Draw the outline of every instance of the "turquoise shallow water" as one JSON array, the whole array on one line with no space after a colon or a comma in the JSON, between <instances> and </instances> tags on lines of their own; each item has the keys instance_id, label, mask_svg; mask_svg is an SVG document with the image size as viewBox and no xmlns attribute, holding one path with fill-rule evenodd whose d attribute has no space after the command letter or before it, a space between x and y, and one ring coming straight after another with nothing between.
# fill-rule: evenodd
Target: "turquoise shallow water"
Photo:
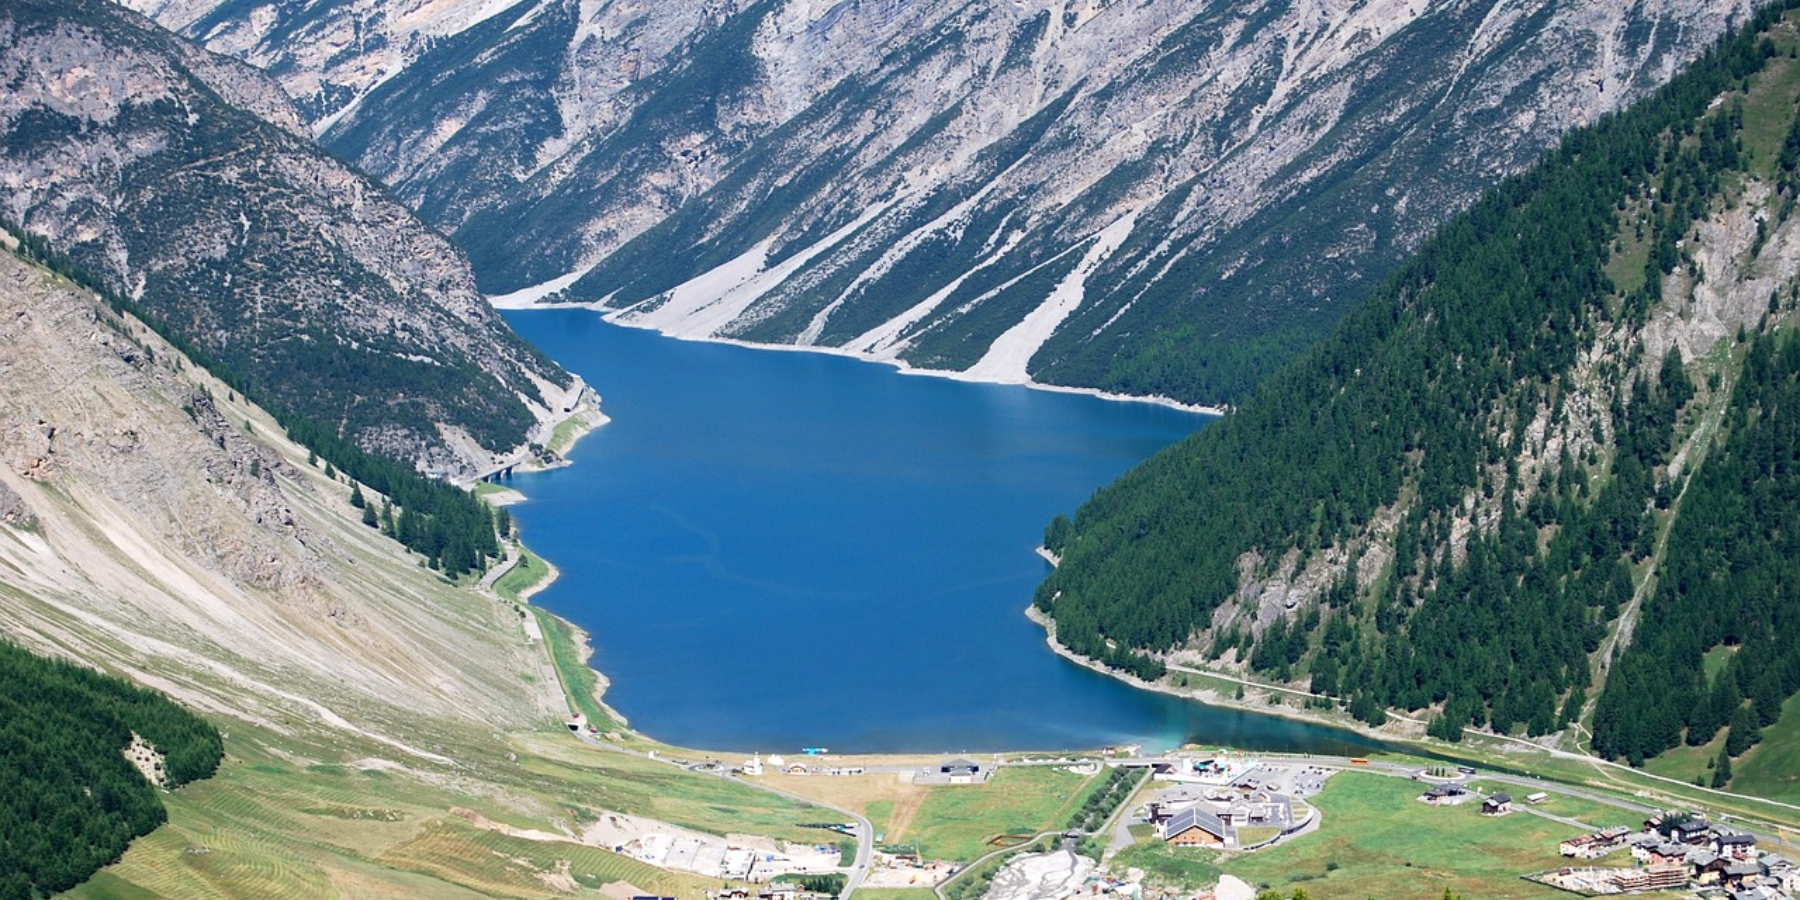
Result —
<instances>
[{"instance_id":1,"label":"turquoise shallow water","mask_svg":"<svg viewBox=\"0 0 1800 900\"><path fill-rule=\"evenodd\" d=\"M1203 705L1135 689L1055 657L1023 612L1047 567L1034 553L1045 524L1139 461L1207 423L1203 416L1147 404L897 374L889 368L821 354L776 352L672 339L606 324L590 311L565 309L506 314L516 330L598 389L611 422L582 440L572 466L512 480L531 499L512 509L531 546L560 567L564 576L537 600L592 632L597 667L613 681L606 698L641 731L683 746L781 753L818 745L845 752L1075 748L1138 741L1161 747L1188 740L1254 749L1359 752L1370 744L1347 732Z\"/></svg>"}]
</instances>

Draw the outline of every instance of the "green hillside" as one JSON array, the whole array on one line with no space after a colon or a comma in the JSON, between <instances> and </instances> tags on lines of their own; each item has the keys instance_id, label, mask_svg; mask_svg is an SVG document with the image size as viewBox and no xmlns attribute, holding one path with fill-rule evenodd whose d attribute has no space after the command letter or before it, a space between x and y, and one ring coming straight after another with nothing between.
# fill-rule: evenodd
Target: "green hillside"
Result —
<instances>
[{"instance_id":1,"label":"green hillside","mask_svg":"<svg viewBox=\"0 0 1800 900\"><path fill-rule=\"evenodd\" d=\"M1549 735L1583 719L1600 696L1593 749L1636 761L1686 740L1702 745L1732 721L1741 753L1750 719L1765 728L1800 685L1800 670L1773 635L1793 632L1787 540L1789 435L1782 432L1792 344L1776 335L1794 308L1793 251L1800 65L1791 3L1774 3L1650 99L1570 136L1544 164L1504 183L1438 233L1325 342L1263 384L1238 411L1133 471L1047 530L1046 543L1063 561L1035 597L1071 650L1153 677L1170 658L1218 665L1308 687L1378 725L1392 708L1425 713L1435 734L1455 741L1467 725L1512 734ZM1707 649L1731 646L1736 658L1709 687L1700 662Z\"/></svg>"}]
</instances>

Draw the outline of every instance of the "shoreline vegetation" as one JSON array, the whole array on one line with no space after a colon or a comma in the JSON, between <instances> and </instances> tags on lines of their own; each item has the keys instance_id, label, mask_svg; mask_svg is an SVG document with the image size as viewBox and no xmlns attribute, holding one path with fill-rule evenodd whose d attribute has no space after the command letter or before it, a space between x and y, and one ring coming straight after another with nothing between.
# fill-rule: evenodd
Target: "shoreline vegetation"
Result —
<instances>
[{"instance_id":1,"label":"shoreline vegetation","mask_svg":"<svg viewBox=\"0 0 1800 900\"><path fill-rule=\"evenodd\" d=\"M1033 606L1028 604L1024 611L1025 617L1045 630L1046 646L1059 657L1095 672L1121 681L1135 688L1222 708L1238 710L1295 721L1332 727L1384 742L1404 742L1416 740L1415 736L1372 727L1345 714L1332 715L1320 710L1294 706L1273 696L1279 693L1303 698L1313 696L1305 692L1217 673L1171 668L1173 677L1188 677L1236 684L1244 690L1228 694L1212 687L1180 687L1160 682L1151 682L1070 651L1055 638L1055 622ZM1419 723L1418 734L1423 735L1423 724Z\"/></svg>"},{"instance_id":2,"label":"shoreline vegetation","mask_svg":"<svg viewBox=\"0 0 1800 900\"><path fill-rule=\"evenodd\" d=\"M627 718L606 704L603 696L610 683L605 674L588 664L594 652L587 632L578 625L532 602L533 598L561 577L560 569L543 556L533 553L520 535L512 543L515 553L509 557L508 568L487 586L500 600L513 604L535 621L538 638L569 714L581 713L588 721L612 729L628 729ZM536 472L570 465L567 455L581 439L612 420L600 408L597 394L592 404L579 403L552 426L546 449L557 460L547 464L534 456L520 464L519 471ZM477 481L474 490L487 502L500 508L525 501L528 496L510 486Z\"/></svg>"}]
</instances>

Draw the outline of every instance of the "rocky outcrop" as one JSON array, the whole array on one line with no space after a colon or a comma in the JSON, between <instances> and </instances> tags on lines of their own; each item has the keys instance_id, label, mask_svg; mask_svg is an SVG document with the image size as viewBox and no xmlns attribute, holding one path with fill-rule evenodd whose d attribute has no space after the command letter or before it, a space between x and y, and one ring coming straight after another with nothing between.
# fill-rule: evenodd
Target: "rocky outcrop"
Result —
<instances>
[{"instance_id":1,"label":"rocky outcrop","mask_svg":"<svg viewBox=\"0 0 1800 900\"><path fill-rule=\"evenodd\" d=\"M823 347L996 381L1040 380L1206 403L1233 400L1352 305L1438 223L1489 185L1531 163L1567 129L1591 121L1660 83L1754 5L1753 0L1608 3L1595 0L1162 3L1044 0L1007 4L883 0L629 3L606 0L541 0L510 5L451 0L313 5L207 0L132 0L170 26L267 68L299 95L325 140L467 246L487 291L599 303L627 321L679 334Z\"/></svg>"},{"instance_id":2,"label":"rocky outcrop","mask_svg":"<svg viewBox=\"0 0 1800 900\"><path fill-rule=\"evenodd\" d=\"M414 461L428 471L460 475L492 463L493 456L542 438L546 423L563 415L580 384L511 333L481 298L462 253L386 193L316 147L278 86L257 70L187 44L135 14L99 0L70 3L22 0L0 10L0 76L10 87L0 99L0 217L99 279L261 398L337 430L363 447ZM472 436L466 443L445 440L444 427Z\"/></svg>"}]
</instances>

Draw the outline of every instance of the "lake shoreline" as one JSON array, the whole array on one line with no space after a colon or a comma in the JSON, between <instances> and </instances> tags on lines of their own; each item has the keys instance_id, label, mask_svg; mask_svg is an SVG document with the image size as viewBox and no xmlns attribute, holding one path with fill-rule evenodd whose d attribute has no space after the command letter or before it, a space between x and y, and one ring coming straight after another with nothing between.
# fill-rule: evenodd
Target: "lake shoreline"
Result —
<instances>
[{"instance_id":1,"label":"lake shoreline","mask_svg":"<svg viewBox=\"0 0 1800 900\"><path fill-rule=\"evenodd\" d=\"M604 699L635 711L633 725L673 746L763 748L822 744L871 753L946 749L983 752L1214 740L1274 752L1369 742L1340 723L1247 705L1195 702L1190 694L1081 673L1043 653L1042 634L1015 617L1043 573L1043 561L1015 554L1037 550L1044 523L1155 452L1216 420L1162 402L1094 403L1072 391L906 386L880 370L829 361L847 354L801 348L812 360L705 347L742 342L669 340L657 329L619 326L583 307L565 305L516 319L521 332L590 383L607 386L607 412L631 415L604 443L582 451L576 467L512 483L533 500L513 511L535 554L555 560L565 576L532 600L590 633L596 671L611 682ZM748 684L713 649L783 619L789 601L821 629L808 640L836 642L884 633L857 668L839 671L798 664ZM672 613L678 621L732 620L729 629L701 630L684 653L655 652ZM914 548L915 564L843 564L869 539ZM821 615L825 595L881 600L853 616ZM764 648L783 647L793 629L770 625ZM910 691L884 694L901 674L924 672ZM959 656L970 662L955 672L920 660ZM805 410L800 431L779 427L785 410ZM885 698L880 718L856 712L873 695ZM702 717L700 704L721 702L729 714ZM962 693L968 683L1019 687ZM882 415L865 421L866 401L878 402ZM808 583L811 561L828 581ZM770 500L803 499L771 513ZM822 440L820 423L842 429ZM1053 716L1040 701L1056 698Z\"/></svg>"},{"instance_id":2,"label":"lake shoreline","mask_svg":"<svg viewBox=\"0 0 1800 900\"><path fill-rule=\"evenodd\" d=\"M1371 727L1346 715L1329 715L1302 707L1297 708L1285 702L1269 704L1270 686L1247 682L1245 687L1256 694L1261 703L1229 696L1210 688L1178 688L1158 682L1150 682L1131 674L1120 672L1070 650L1055 638L1055 621L1031 604L1024 611L1025 617L1045 630L1045 642L1054 654L1077 665L1126 684L1136 689L1161 694L1216 707L1339 729L1381 742L1399 742L1413 740L1416 736L1403 733L1398 728L1387 730ZM1203 672L1202 677L1219 677Z\"/></svg>"},{"instance_id":3,"label":"lake shoreline","mask_svg":"<svg viewBox=\"0 0 1800 900\"><path fill-rule=\"evenodd\" d=\"M1044 383L1035 380L1005 381L968 376L965 372L919 368L899 359L883 359L834 347L811 345L767 344L731 338L686 335L621 319L624 310L607 308L599 303L543 303L533 299L508 300L500 297L488 297L496 309L527 311L580 308L593 312L609 324L656 333L673 340L734 346L759 350L821 354L889 367L903 375L940 378L967 383L1018 386L1033 390L1089 396L1113 402L1150 404L1202 415L1221 417L1229 411L1228 405L1214 406L1184 403L1165 396L1143 396L1104 391L1100 389Z\"/></svg>"}]
</instances>

